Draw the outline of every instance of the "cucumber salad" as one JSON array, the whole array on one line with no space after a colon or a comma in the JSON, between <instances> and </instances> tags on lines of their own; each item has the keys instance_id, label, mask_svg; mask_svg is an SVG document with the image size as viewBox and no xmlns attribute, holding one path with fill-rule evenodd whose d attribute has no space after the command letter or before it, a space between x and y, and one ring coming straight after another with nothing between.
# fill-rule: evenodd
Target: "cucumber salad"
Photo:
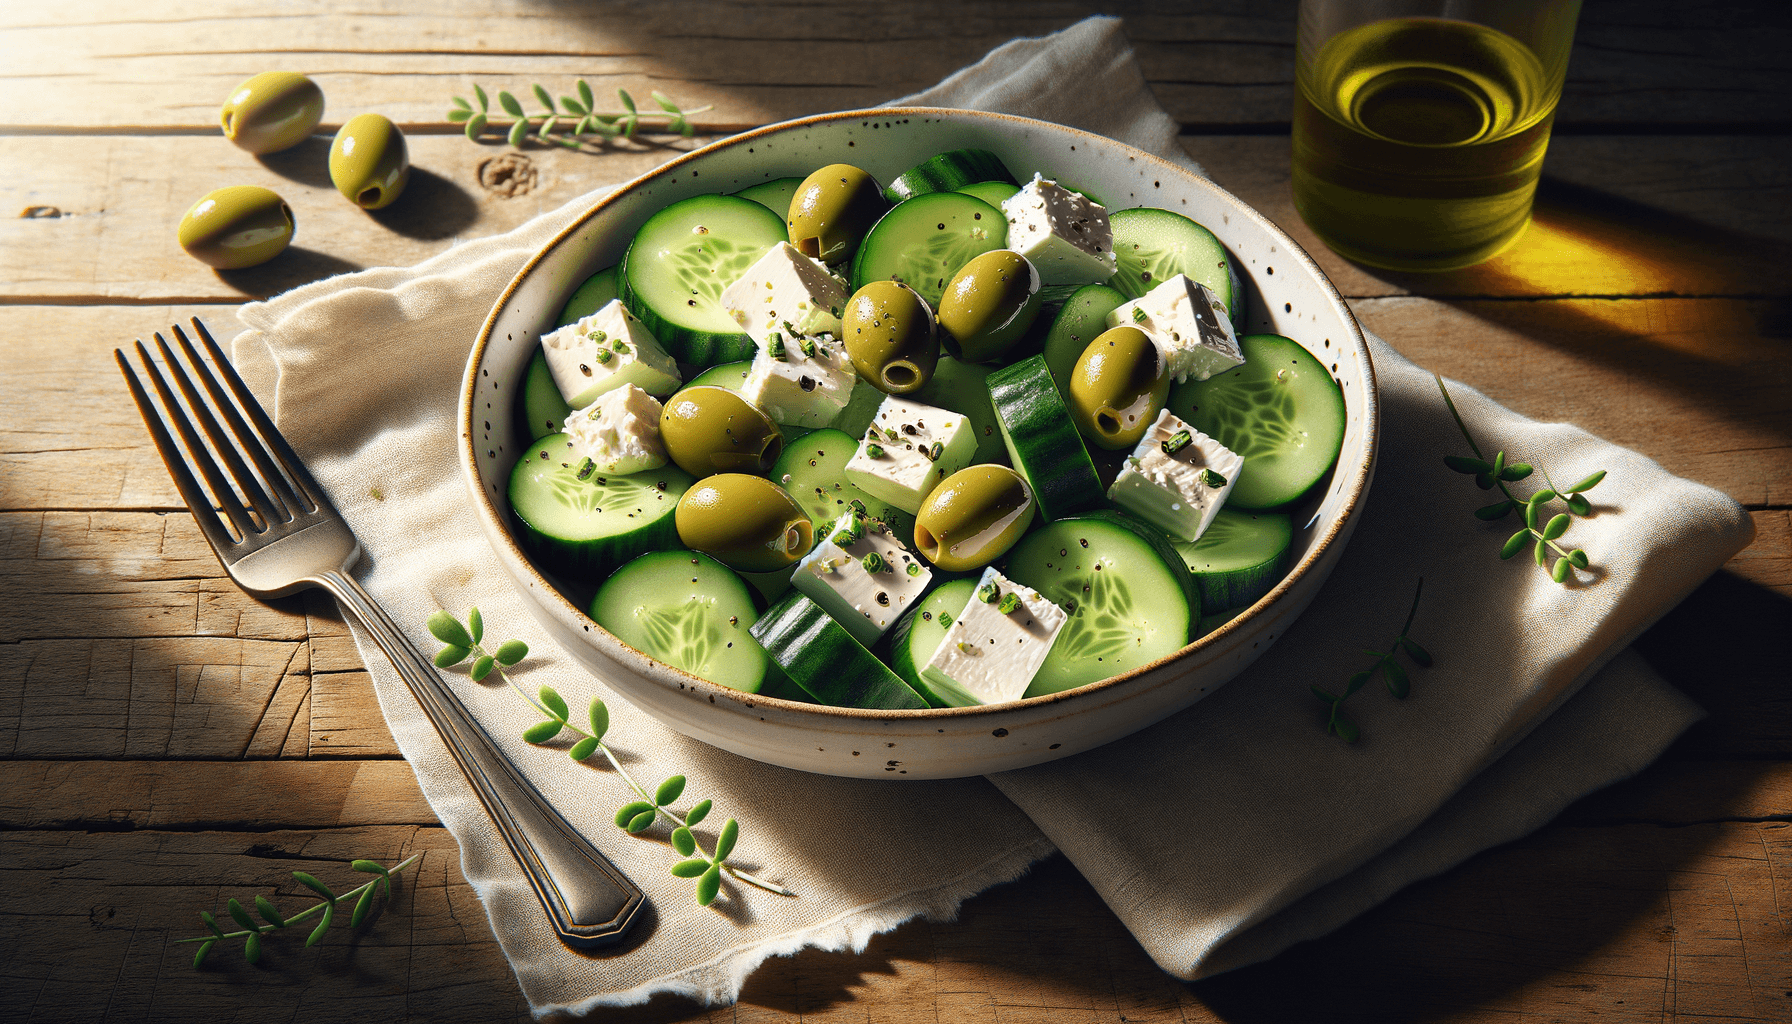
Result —
<instances>
[{"instance_id":1,"label":"cucumber salad","mask_svg":"<svg viewBox=\"0 0 1792 1024\"><path fill-rule=\"evenodd\" d=\"M855 708L910 709L987 704L1052 694L1127 672L1176 652L1264 596L1287 571L1294 531L1287 511L1332 471L1346 417L1339 385L1300 344L1278 335L1238 335L1243 291L1231 257L1211 232L1180 214L1153 208L1116 210L1041 173L1018 181L995 153L971 148L940 154L883 185L850 164L667 205L640 227L621 262L583 282L535 353L517 403L532 440L508 482L518 537L542 570L595 589L589 615L627 645L696 676L746 692Z\"/></svg>"}]
</instances>

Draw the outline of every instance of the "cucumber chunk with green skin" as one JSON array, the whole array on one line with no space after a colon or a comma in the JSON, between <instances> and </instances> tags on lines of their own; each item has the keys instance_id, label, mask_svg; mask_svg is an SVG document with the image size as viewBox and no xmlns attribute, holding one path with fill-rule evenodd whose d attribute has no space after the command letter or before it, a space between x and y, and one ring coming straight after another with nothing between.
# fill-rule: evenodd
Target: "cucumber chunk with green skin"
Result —
<instances>
[{"instance_id":1,"label":"cucumber chunk with green skin","mask_svg":"<svg viewBox=\"0 0 1792 1024\"><path fill-rule=\"evenodd\" d=\"M1006 463L1008 459L987 385L987 378L996 368L985 365L964 363L948 355L940 355L933 377L912 396L917 402L959 413L969 418L977 440L977 447L972 459L973 464L993 462Z\"/></svg>"},{"instance_id":2,"label":"cucumber chunk with green skin","mask_svg":"<svg viewBox=\"0 0 1792 1024\"><path fill-rule=\"evenodd\" d=\"M1293 535L1292 519L1286 514L1264 512L1254 513L1223 508L1196 543L1172 542L1192 574L1203 615L1247 607L1275 587L1285 573Z\"/></svg>"},{"instance_id":3,"label":"cucumber chunk with green skin","mask_svg":"<svg viewBox=\"0 0 1792 1024\"><path fill-rule=\"evenodd\" d=\"M994 181L1015 184L1015 180L1000 158L989 150L968 148L939 154L896 177L884 190L885 198L895 205L920 195L958 189L979 182Z\"/></svg>"},{"instance_id":4,"label":"cucumber chunk with green skin","mask_svg":"<svg viewBox=\"0 0 1792 1024\"><path fill-rule=\"evenodd\" d=\"M938 586L925 596L893 627L890 637L890 667L925 697L929 692L921 676L921 670L931 659L946 635L951 621L958 615L975 594L977 577L954 579Z\"/></svg>"},{"instance_id":5,"label":"cucumber chunk with green skin","mask_svg":"<svg viewBox=\"0 0 1792 1024\"><path fill-rule=\"evenodd\" d=\"M1207 228L1175 212L1151 208L1137 208L1113 212L1109 218L1113 233L1113 249L1119 267L1107 283L1131 299L1142 298L1146 292L1180 273L1207 287L1226 307L1232 324L1244 324L1243 293L1234 258Z\"/></svg>"},{"instance_id":6,"label":"cucumber chunk with green skin","mask_svg":"<svg viewBox=\"0 0 1792 1024\"><path fill-rule=\"evenodd\" d=\"M1046 521L1058 519L1099 506L1105 496L1093 464L1048 371L1043 355L1036 355L990 373L987 382L998 425L1013 466L1027 481Z\"/></svg>"},{"instance_id":7,"label":"cucumber chunk with green skin","mask_svg":"<svg viewBox=\"0 0 1792 1024\"><path fill-rule=\"evenodd\" d=\"M703 679L744 692L758 693L765 681L769 664L766 654L749 631L757 612L746 586L731 570L706 554L684 550L645 553L620 568L600 587L589 608L592 619L626 644L658 660Z\"/></svg>"},{"instance_id":8,"label":"cucumber chunk with green skin","mask_svg":"<svg viewBox=\"0 0 1792 1024\"><path fill-rule=\"evenodd\" d=\"M1229 507L1247 510L1275 508L1297 500L1328 473L1339 455L1347 416L1340 388L1321 363L1296 342L1276 334L1242 336L1238 342L1247 362L1203 381L1190 381L1172 389L1166 408L1245 459L1227 502Z\"/></svg>"},{"instance_id":9,"label":"cucumber chunk with green skin","mask_svg":"<svg viewBox=\"0 0 1792 1024\"><path fill-rule=\"evenodd\" d=\"M959 269L981 254L1003 248L1007 241L1007 221L1000 210L966 193L943 191L917 196L890 209L868 232L852 262L851 282L854 293L868 282L895 279L909 285L936 311L945 288Z\"/></svg>"},{"instance_id":10,"label":"cucumber chunk with green skin","mask_svg":"<svg viewBox=\"0 0 1792 1024\"><path fill-rule=\"evenodd\" d=\"M1062 397L1068 402L1070 378L1076 363L1091 341L1106 330L1106 316L1128 300L1119 291L1105 284L1096 283L1078 287L1064 303L1051 323L1044 341L1043 353L1054 383Z\"/></svg>"},{"instance_id":11,"label":"cucumber chunk with green skin","mask_svg":"<svg viewBox=\"0 0 1792 1024\"><path fill-rule=\"evenodd\" d=\"M824 705L878 709L924 709L930 706L920 695L872 654L816 603L800 593L792 593L769 609L751 626L751 634L794 682Z\"/></svg>"},{"instance_id":12,"label":"cucumber chunk with green skin","mask_svg":"<svg viewBox=\"0 0 1792 1024\"><path fill-rule=\"evenodd\" d=\"M823 428L810 432L786 447L769 473L769 478L789 492L819 531L846 512L856 510L885 523L905 546L913 546L914 516L864 492L845 477L844 466L857 449L858 439L837 429Z\"/></svg>"},{"instance_id":13,"label":"cucumber chunk with green skin","mask_svg":"<svg viewBox=\"0 0 1792 1024\"><path fill-rule=\"evenodd\" d=\"M622 564L646 552L679 547L673 515L678 501L694 479L674 465L626 476L589 471L580 479L582 461L571 454L567 435L558 432L535 441L512 470L508 488L509 502L522 527L517 536L544 569L569 578L598 581Z\"/></svg>"},{"instance_id":14,"label":"cucumber chunk with green skin","mask_svg":"<svg viewBox=\"0 0 1792 1024\"><path fill-rule=\"evenodd\" d=\"M982 181L966 185L953 190L974 196L998 208L1007 199L1020 192L1020 187L1012 182L1002 181Z\"/></svg>"},{"instance_id":15,"label":"cucumber chunk with green skin","mask_svg":"<svg viewBox=\"0 0 1792 1024\"><path fill-rule=\"evenodd\" d=\"M703 367L753 357L756 345L720 304L721 293L776 244L787 240L784 221L760 203L734 196L706 195L679 201L654 214L637 232L620 265L618 274L622 301L676 361Z\"/></svg>"},{"instance_id":16,"label":"cucumber chunk with green skin","mask_svg":"<svg viewBox=\"0 0 1792 1024\"><path fill-rule=\"evenodd\" d=\"M567 325L596 312L609 302L619 297L617 268L613 266L597 271L585 280L564 305L556 321L556 327Z\"/></svg>"},{"instance_id":17,"label":"cucumber chunk with green skin","mask_svg":"<svg viewBox=\"0 0 1792 1024\"><path fill-rule=\"evenodd\" d=\"M528 367L522 389L521 411L531 440L537 440L545 436L563 431L566 418L574 411L565 401L554 381L543 350L537 347Z\"/></svg>"},{"instance_id":18,"label":"cucumber chunk with green skin","mask_svg":"<svg viewBox=\"0 0 1792 1024\"><path fill-rule=\"evenodd\" d=\"M787 221L789 208L797 190L805 179L800 177L784 177L753 185L734 193L738 197L760 203L779 217Z\"/></svg>"},{"instance_id":19,"label":"cucumber chunk with green skin","mask_svg":"<svg viewBox=\"0 0 1792 1024\"><path fill-rule=\"evenodd\" d=\"M1124 673L1180 650L1188 641L1192 620L1188 570L1161 534L1153 544L1150 527L1109 511L1057 521L1030 532L1009 554L1006 575L1065 608L1071 615L1024 696L1033 697L1059 692Z\"/></svg>"}]
</instances>

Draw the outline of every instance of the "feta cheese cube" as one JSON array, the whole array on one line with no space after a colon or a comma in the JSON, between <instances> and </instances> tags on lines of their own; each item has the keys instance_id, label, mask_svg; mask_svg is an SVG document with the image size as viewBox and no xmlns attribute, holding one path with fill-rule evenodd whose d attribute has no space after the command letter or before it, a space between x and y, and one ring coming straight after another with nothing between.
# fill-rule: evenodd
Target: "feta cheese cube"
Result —
<instances>
[{"instance_id":1,"label":"feta cheese cube","mask_svg":"<svg viewBox=\"0 0 1792 1024\"><path fill-rule=\"evenodd\" d=\"M842 314L849 296L846 287L829 273L825 266L784 241L771 249L721 292L721 305L749 336L761 342L774 332L811 335L826 332L838 335L842 327Z\"/></svg>"},{"instance_id":2,"label":"feta cheese cube","mask_svg":"<svg viewBox=\"0 0 1792 1024\"><path fill-rule=\"evenodd\" d=\"M925 591L931 579L931 571L900 542L885 524L850 511L824 527L826 531L811 553L798 563L791 581L795 588L813 600L866 647L873 645Z\"/></svg>"},{"instance_id":3,"label":"feta cheese cube","mask_svg":"<svg viewBox=\"0 0 1792 1024\"><path fill-rule=\"evenodd\" d=\"M1127 459L1107 494L1110 500L1181 541L1197 541L1216 516L1236 482L1245 459L1166 410L1159 415Z\"/></svg>"},{"instance_id":4,"label":"feta cheese cube","mask_svg":"<svg viewBox=\"0 0 1792 1024\"><path fill-rule=\"evenodd\" d=\"M1171 374L1179 384L1191 377L1201 381L1245 362L1226 308L1207 287L1179 273L1136 300L1123 304L1108 315L1107 326L1131 325L1143 330L1157 345Z\"/></svg>"},{"instance_id":5,"label":"feta cheese cube","mask_svg":"<svg viewBox=\"0 0 1792 1024\"><path fill-rule=\"evenodd\" d=\"M851 400L859 376L841 344L828 334L819 337L789 336L774 331L775 342L762 339L739 394L761 408L778 424L815 428L832 425Z\"/></svg>"},{"instance_id":6,"label":"feta cheese cube","mask_svg":"<svg viewBox=\"0 0 1792 1024\"><path fill-rule=\"evenodd\" d=\"M632 384L655 396L668 396L682 384L676 364L636 317L626 310L620 300L612 300L593 314L542 336L542 346L552 377L563 398L574 410L590 405L605 391Z\"/></svg>"},{"instance_id":7,"label":"feta cheese cube","mask_svg":"<svg viewBox=\"0 0 1792 1024\"><path fill-rule=\"evenodd\" d=\"M1031 182L1001 204L1009 225L1007 247L1027 258L1036 268L1045 286L1093 283L1108 280L1117 270L1112 231L1105 207L1036 174Z\"/></svg>"},{"instance_id":8,"label":"feta cheese cube","mask_svg":"<svg viewBox=\"0 0 1792 1024\"><path fill-rule=\"evenodd\" d=\"M992 567L986 568L970 601L952 622L934 655L921 670L922 681L944 702L955 707L994 703L1022 698L1069 616L1062 608L1030 589L1016 585Z\"/></svg>"},{"instance_id":9,"label":"feta cheese cube","mask_svg":"<svg viewBox=\"0 0 1792 1024\"><path fill-rule=\"evenodd\" d=\"M591 459L597 472L625 474L645 471L666 465L668 458L660 439L659 424L662 404L637 385L626 384L602 393L591 405L573 412L564 422L574 460Z\"/></svg>"},{"instance_id":10,"label":"feta cheese cube","mask_svg":"<svg viewBox=\"0 0 1792 1024\"><path fill-rule=\"evenodd\" d=\"M928 494L946 477L970 464L976 448L976 434L967 416L893 396L885 396L858 447L843 469L847 478L864 492L910 513L917 513Z\"/></svg>"}]
</instances>

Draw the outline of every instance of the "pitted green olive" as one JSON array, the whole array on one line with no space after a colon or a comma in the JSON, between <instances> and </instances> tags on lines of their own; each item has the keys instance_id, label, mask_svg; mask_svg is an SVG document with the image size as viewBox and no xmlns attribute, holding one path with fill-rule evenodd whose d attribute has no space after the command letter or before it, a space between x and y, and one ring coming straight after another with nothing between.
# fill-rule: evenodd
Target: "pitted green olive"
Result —
<instances>
[{"instance_id":1,"label":"pitted green olive","mask_svg":"<svg viewBox=\"0 0 1792 1024\"><path fill-rule=\"evenodd\" d=\"M871 281L850 298L843 317L843 337L847 352L859 374L884 393L899 395L919 390L932 378L937 362L939 345L932 311L924 299L908 286L895 281Z\"/></svg>"},{"instance_id":2,"label":"pitted green olive","mask_svg":"<svg viewBox=\"0 0 1792 1024\"><path fill-rule=\"evenodd\" d=\"M1114 451L1134 447L1163 409L1171 383L1169 372L1154 342L1140 329L1125 324L1106 331L1093 340L1078 359L1070 377L1068 400L1070 414L1079 431L1100 447Z\"/></svg>"},{"instance_id":3,"label":"pitted green olive","mask_svg":"<svg viewBox=\"0 0 1792 1024\"><path fill-rule=\"evenodd\" d=\"M290 72L269 71L254 76L234 88L220 110L220 121L223 132L234 144L251 153L266 154L289 148L305 140L317 126L324 112L324 96L317 84L304 75Z\"/></svg>"},{"instance_id":4,"label":"pitted green olive","mask_svg":"<svg viewBox=\"0 0 1792 1024\"><path fill-rule=\"evenodd\" d=\"M782 439L777 427L764 411L726 388L708 385L684 388L665 402L660 417L661 439L672 462L698 478L718 473L766 473L782 451Z\"/></svg>"},{"instance_id":5,"label":"pitted green olive","mask_svg":"<svg viewBox=\"0 0 1792 1024\"><path fill-rule=\"evenodd\" d=\"M273 191L257 186L230 186L210 192L185 212L178 229L179 244L190 256L218 269L238 269L257 265L273 258L289 245L295 230L295 219L289 206Z\"/></svg>"},{"instance_id":6,"label":"pitted green olive","mask_svg":"<svg viewBox=\"0 0 1792 1024\"><path fill-rule=\"evenodd\" d=\"M941 570L953 572L979 569L1007 552L1022 536L1034 517L1035 501L1024 480L1011 468L993 464L980 464L963 469L944 480L928 496L917 513L914 537L917 550Z\"/></svg>"},{"instance_id":7,"label":"pitted green olive","mask_svg":"<svg viewBox=\"0 0 1792 1024\"><path fill-rule=\"evenodd\" d=\"M865 171L848 164L832 164L816 170L801 183L792 198L789 208L787 225L790 242L804 254L831 264L837 264L852 257L865 234L889 206L877 182Z\"/></svg>"},{"instance_id":8,"label":"pitted green olive","mask_svg":"<svg viewBox=\"0 0 1792 1024\"><path fill-rule=\"evenodd\" d=\"M330 150L329 169L331 180L343 195L365 209L380 209L395 201L408 183L410 165L405 137L395 124L382 115L369 113L356 116L343 125L335 137Z\"/></svg>"},{"instance_id":9,"label":"pitted green olive","mask_svg":"<svg viewBox=\"0 0 1792 1024\"><path fill-rule=\"evenodd\" d=\"M987 362L999 359L1030 329L1042 305L1040 274L1025 257L1008 250L993 250L970 260L949 282L939 302L938 321L943 332L941 342L949 354L965 362Z\"/></svg>"},{"instance_id":10,"label":"pitted green olive","mask_svg":"<svg viewBox=\"0 0 1792 1024\"><path fill-rule=\"evenodd\" d=\"M675 525L681 541L689 548L706 553L742 572L769 572L791 565L808 553L813 543L813 525L790 494L764 477L735 473L720 473L701 480L686 491L675 509Z\"/></svg>"}]
</instances>

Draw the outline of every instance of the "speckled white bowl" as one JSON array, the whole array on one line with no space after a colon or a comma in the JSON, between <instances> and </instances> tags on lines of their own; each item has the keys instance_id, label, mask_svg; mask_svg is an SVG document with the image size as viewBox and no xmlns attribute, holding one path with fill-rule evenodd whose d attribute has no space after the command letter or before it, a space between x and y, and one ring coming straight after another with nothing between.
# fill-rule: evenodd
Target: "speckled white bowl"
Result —
<instances>
[{"instance_id":1,"label":"speckled white bowl","mask_svg":"<svg viewBox=\"0 0 1792 1024\"><path fill-rule=\"evenodd\" d=\"M631 182L581 216L526 264L500 298L473 347L460 396L461 460L484 531L536 617L566 650L639 707L684 734L750 758L811 772L870 778L926 779L970 776L1035 764L1117 740L1186 707L1223 684L1260 656L1306 607L1339 558L1374 473L1379 411L1373 371L1361 331L1343 300L1310 257L1275 225L1214 184L1150 154L1072 128L1001 114L925 107L827 114L759 129L704 147ZM1245 283L1247 320L1240 333L1273 332L1295 338L1332 370L1346 398L1347 424L1340 461L1322 496L1313 497L1296 513L1295 568L1245 614L1172 656L1121 676L1048 697L973 708L919 711L874 711L821 707L736 692L655 661L602 629L527 558L510 533L506 483L516 455L527 446L515 428L514 397L540 336L587 275L619 261L635 230L654 212L675 201L704 193L731 192L771 178L802 175L833 161L861 166L881 182L939 152L965 147L993 149L1021 181L1038 169L1082 185L1116 208L1156 206L1182 213L1209 227L1232 250Z\"/></svg>"}]
</instances>

